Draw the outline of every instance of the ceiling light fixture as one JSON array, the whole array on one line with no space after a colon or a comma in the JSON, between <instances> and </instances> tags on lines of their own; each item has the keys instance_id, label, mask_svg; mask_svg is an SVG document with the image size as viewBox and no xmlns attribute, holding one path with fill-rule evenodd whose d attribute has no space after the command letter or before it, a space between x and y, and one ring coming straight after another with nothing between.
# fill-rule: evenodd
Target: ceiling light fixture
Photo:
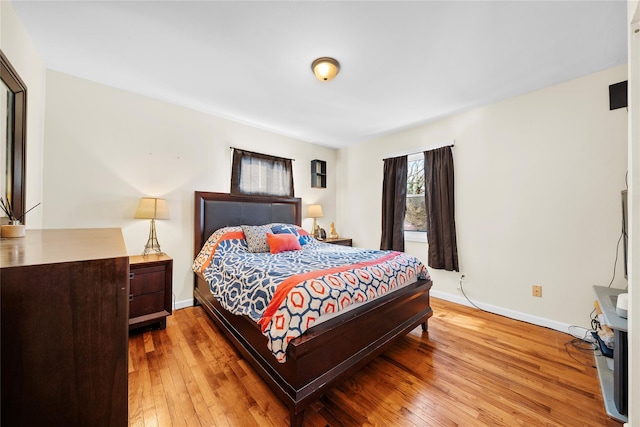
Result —
<instances>
[{"instance_id":1,"label":"ceiling light fixture","mask_svg":"<svg viewBox=\"0 0 640 427\"><path fill-rule=\"evenodd\" d=\"M335 78L339 71L340 65L338 61L332 58L328 57L322 57L313 61L311 67L316 77L321 81L330 81Z\"/></svg>"}]
</instances>

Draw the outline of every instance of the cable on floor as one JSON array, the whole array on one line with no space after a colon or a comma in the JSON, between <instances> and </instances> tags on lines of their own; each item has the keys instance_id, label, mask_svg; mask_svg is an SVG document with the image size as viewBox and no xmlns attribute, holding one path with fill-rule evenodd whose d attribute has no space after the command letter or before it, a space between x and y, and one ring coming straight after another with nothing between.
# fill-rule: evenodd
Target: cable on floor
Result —
<instances>
[{"instance_id":1,"label":"cable on floor","mask_svg":"<svg viewBox=\"0 0 640 427\"><path fill-rule=\"evenodd\" d=\"M589 366L593 368L597 368L594 364L586 363L583 361L578 359L568 350L572 347L577 350L581 353L587 353L596 355L600 355L600 351L596 344L585 341L580 338L574 338L564 343L565 350L568 356L578 363L585 366Z\"/></svg>"}]
</instances>

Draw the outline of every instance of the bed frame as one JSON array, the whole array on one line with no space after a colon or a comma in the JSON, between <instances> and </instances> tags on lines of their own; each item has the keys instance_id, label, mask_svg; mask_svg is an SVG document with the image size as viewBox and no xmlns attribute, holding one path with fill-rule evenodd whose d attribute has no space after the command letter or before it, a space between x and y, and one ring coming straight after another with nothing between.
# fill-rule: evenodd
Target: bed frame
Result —
<instances>
[{"instance_id":1,"label":"bed frame","mask_svg":"<svg viewBox=\"0 0 640 427\"><path fill-rule=\"evenodd\" d=\"M330 388L355 372L385 350L398 339L420 325L426 332L428 319L432 314L429 301L430 280L420 280L312 328L301 336L291 341L287 349L287 362L279 363L267 348L267 339L256 324L247 317L232 314L224 309L211 294L207 282L195 274L194 300L196 304L200 304L272 390L289 407L291 427L302 427L304 410ZM301 224L301 199L248 196L234 196L224 193L195 192L195 214L194 257L208 238L218 228L243 224L258 225L274 222Z\"/></svg>"}]
</instances>

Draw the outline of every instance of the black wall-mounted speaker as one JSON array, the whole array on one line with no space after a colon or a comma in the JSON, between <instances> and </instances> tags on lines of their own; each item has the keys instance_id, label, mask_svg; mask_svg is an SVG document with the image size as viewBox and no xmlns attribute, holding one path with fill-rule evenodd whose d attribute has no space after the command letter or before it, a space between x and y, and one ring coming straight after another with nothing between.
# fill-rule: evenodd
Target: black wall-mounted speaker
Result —
<instances>
[{"instance_id":1,"label":"black wall-mounted speaker","mask_svg":"<svg viewBox=\"0 0 640 427\"><path fill-rule=\"evenodd\" d=\"M609 86L609 92L610 110L614 110L620 108L627 107L628 103L627 92L627 87L628 81L623 81Z\"/></svg>"}]
</instances>

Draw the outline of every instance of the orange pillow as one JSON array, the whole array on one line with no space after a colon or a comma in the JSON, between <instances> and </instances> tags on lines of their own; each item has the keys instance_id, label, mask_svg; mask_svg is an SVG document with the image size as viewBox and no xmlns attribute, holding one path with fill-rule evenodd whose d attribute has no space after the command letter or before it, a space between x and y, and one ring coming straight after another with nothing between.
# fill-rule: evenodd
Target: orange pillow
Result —
<instances>
[{"instance_id":1,"label":"orange pillow","mask_svg":"<svg viewBox=\"0 0 640 427\"><path fill-rule=\"evenodd\" d=\"M284 234L277 234L267 233L266 235L271 254L276 254L285 251L300 250L301 246L296 236L288 233Z\"/></svg>"}]
</instances>

